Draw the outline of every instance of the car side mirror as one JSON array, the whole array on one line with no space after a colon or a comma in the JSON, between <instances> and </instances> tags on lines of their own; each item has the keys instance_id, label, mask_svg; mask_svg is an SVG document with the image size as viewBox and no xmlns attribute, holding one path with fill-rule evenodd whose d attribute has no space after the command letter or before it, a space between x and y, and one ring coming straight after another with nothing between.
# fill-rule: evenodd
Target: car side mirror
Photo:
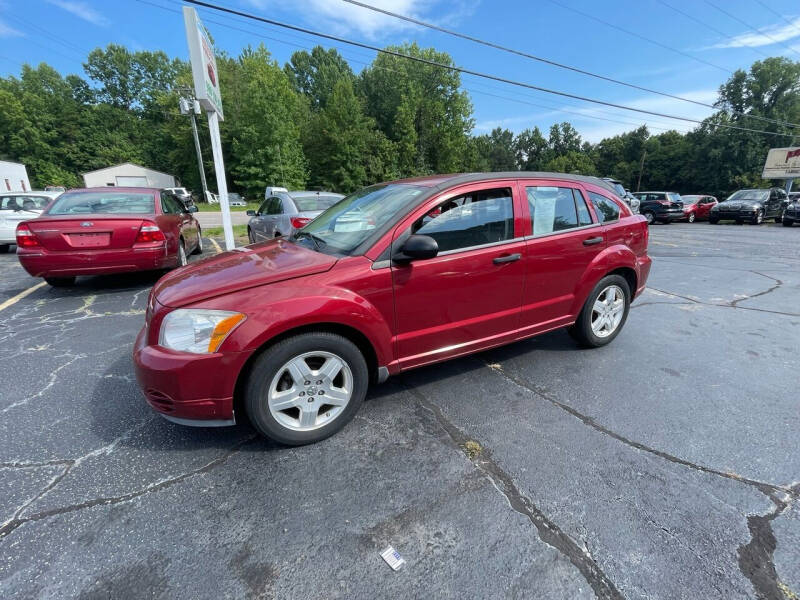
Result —
<instances>
[{"instance_id":1,"label":"car side mirror","mask_svg":"<svg viewBox=\"0 0 800 600\"><path fill-rule=\"evenodd\" d=\"M250 217L257 216L257 214L255 210L247 210L246 213L247 216L252 216Z\"/></svg>"},{"instance_id":2,"label":"car side mirror","mask_svg":"<svg viewBox=\"0 0 800 600\"><path fill-rule=\"evenodd\" d=\"M434 238L424 235L410 235L407 239L398 253L393 256L393 260L397 262L408 262L414 260L420 260L429 259L437 256L439 251L438 244Z\"/></svg>"},{"instance_id":3,"label":"car side mirror","mask_svg":"<svg viewBox=\"0 0 800 600\"><path fill-rule=\"evenodd\" d=\"M192 205L188 207L187 208L187 212L190 213L195 213L199 210L197 206L193 205Z\"/></svg>"}]
</instances>

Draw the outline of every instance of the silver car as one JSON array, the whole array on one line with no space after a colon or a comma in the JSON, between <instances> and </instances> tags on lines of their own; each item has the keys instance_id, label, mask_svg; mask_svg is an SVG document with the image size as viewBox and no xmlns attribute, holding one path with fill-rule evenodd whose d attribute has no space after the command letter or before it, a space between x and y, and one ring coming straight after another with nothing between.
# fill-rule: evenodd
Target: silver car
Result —
<instances>
[{"instance_id":1,"label":"silver car","mask_svg":"<svg viewBox=\"0 0 800 600\"><path fill-rule=\"evenodd\" d=\"M262 241L279 237L288 237L292 235L328 208L340 201L345 195L328 192L302 191L277 192L267 197L257 211L250 210L246 212L251 218L248 223L248 236L250 243Z\"/></svg>"},{"instance_id":2,"label":"silver car","mask_svg":"<svg viewBox=\"0 0 800 600\"><path fill-rule=\"evenodd\" d=\"M41 213L53 199L59 196L62 192L44 191L34 191L32 192L7 192L0 195L0 253L6 253L12 245L16 244L16 227L20 222L38 217Z\"/></svg>"}]
</instances>

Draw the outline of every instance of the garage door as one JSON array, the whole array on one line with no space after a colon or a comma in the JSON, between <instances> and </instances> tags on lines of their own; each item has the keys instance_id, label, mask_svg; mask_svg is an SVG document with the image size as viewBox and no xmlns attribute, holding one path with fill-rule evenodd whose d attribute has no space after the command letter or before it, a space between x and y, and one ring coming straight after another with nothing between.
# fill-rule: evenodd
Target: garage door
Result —
<instances>
[{"instance_id":1,"label":"garage door","mask_svg":"<svg viewBox=\"0 0 800 600\"><path fill-rule=\"evenodd\" d=\"M148 181L146 176L117 176L116 179L117 186L138 187L148 187Z\"/></svg>"}]
</instances>

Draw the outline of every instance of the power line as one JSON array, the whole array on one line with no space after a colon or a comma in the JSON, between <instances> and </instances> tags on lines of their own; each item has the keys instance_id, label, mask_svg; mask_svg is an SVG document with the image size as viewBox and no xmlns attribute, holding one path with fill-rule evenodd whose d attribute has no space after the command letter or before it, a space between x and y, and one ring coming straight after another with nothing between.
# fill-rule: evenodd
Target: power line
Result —
<instances>
[{"instance_id":1,"label":"power line","mask_svg":"<svg viewBox=\"0 0 800 600\"><path fill-rule=\"evenodd\" d=\"M715 27L672 5L662 0L655 0L664 6L682 15L688 19L698 24L702 27L715 32L725 39L732 37L731 35L720 30ZM770 55L753 46L747 46L747 48L765 57L769 57Z\"/></svg>"},{"instance_id":2,"label":"power line","mask_svg":"<svg viewBox=\"0 0 800 600\"><path fill-rule=\"evenodd\" d=\"M700 124L705 124L700 120L632 107L542 87L486 73L438 62L367 44L289 24L230 8L219 6L200 0L185 0L187 3L277 26L377 52L460 73L467 74L519 87L615 108L671 119ZM792 137L787 134L721 124L717 124L713 126L733 129L755 133Z\"/></svg>"},{"instance_id":3,"label":"power line","mask_svg":"<svg viewBox=\"0 0 800 600\"><path fill-rule=\"evenodd\" d=\"M552 3L563 8L612 28L639 39L690 59L707 65L730 74L733 72L728 69L682 51L623 28L617 25L590 14L564 4L556 0L548 0Z\"/></svg>"},{"instance_id":4,"label":"power line","mask_svg":"<svg viewBox=\"0 0 800 600\"><path fill-rule=\"evenodd\" d=\"M726 10L718 6L714 3L708 0L704 0L706 4L707 4L718 11L726 15L730 18L738 22L757 34L765 37L773 42L782 46L794 53L800 55L800 53L790 46L751 26L750 24L734 15Z\"/></svg>"},{"instance_id":5,"label":"power line","mask_svg":"<svg viewBox=\"0 0 800 600\"><path fill-rule=\"evenodd\" d=\"M29 28L39 32L73 51L89 54L90 51L52 33L45 29L18 16L11 14L7 14L3 17L14 20Z\"/></svg>"},{"instance_id":6,"label":"power line","mask_svg":"<svg viewBox=\"0 0 800 600\"><path fill-rule=\"evenodd\" d=\"M800 33L800 28L795 23L786 18L761 0L754 0L759 4L768 11L786 23L791 27Z\"/></svg>"},{"instance_id":7,"label":"power line","mask_svg":"<svg viewBox=\"0 0 800 600\"><path fill-rule=\"evenodd\" d=\"M714 105L630 83L599 74L522 51L504 46L463 33L400 14L355 0L341 0L344 2L427 28L459 38L536 61L623 86L709 108L716 109ZM800 127L800 125L748 114L731 110L730 113L763 121L794 127ZM694 18L660 0L657 0L666 6L690 18ZM723 33L723 37L729 37Z\"/></svg>"},{"instance_id":8,"label":"power line","mask_svg":"<svg viewBox=\"0 0 800 600\"><path fill-rule=\"evenodd\" d=\"M532 106L560 113L575 115L587 120L596 120L640 127L644 125L652 129L662 131L678 130L682 133L688 133L685 130L656 121L641 122L609 118L586 112L579 112L583 105L576 106L576 110L568 110L562 107L541 104L523 100L517 97L510 97L462 85L461 87L470 92L525 105ZM312 50L313 47L269 36L210 18L205 18L204 22L214 24L225 28L305 50ZM136 0L140 2L175 14L181 14L179 10L166 7L147 0ZM347 56L350 52L340 51L349 61L364 66L369 66L370 63ZM380 66L372 66L381 70L402 75L402 71ZM618 114L598 109L591 110L613 116L618 116ZM475 82L476 85L483 85L492 90L498 89L487 84ZM297 36L292 36L304 41L306 40ZM231 18L232 21L237 23L240 21Z\"/></svg>"}]
</instances>

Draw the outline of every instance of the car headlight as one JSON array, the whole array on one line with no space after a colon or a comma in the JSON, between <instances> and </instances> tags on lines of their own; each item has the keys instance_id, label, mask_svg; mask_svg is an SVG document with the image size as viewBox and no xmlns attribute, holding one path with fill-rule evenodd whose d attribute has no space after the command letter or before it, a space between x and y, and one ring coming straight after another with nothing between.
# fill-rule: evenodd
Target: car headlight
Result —
<instances>
[{"instance_id":1,"label":"car headlight","mask_svg":"<svg viewBox=\"0 0 800 600\"><path fill-rule=\"evenodd\" d=\"M244 314L228 311L200 309L177 309L166 316L161 326L159 338L159 345L170 349L197 354L214 353L234 329L246 318Z\"/></svg>"}]
</instances>

